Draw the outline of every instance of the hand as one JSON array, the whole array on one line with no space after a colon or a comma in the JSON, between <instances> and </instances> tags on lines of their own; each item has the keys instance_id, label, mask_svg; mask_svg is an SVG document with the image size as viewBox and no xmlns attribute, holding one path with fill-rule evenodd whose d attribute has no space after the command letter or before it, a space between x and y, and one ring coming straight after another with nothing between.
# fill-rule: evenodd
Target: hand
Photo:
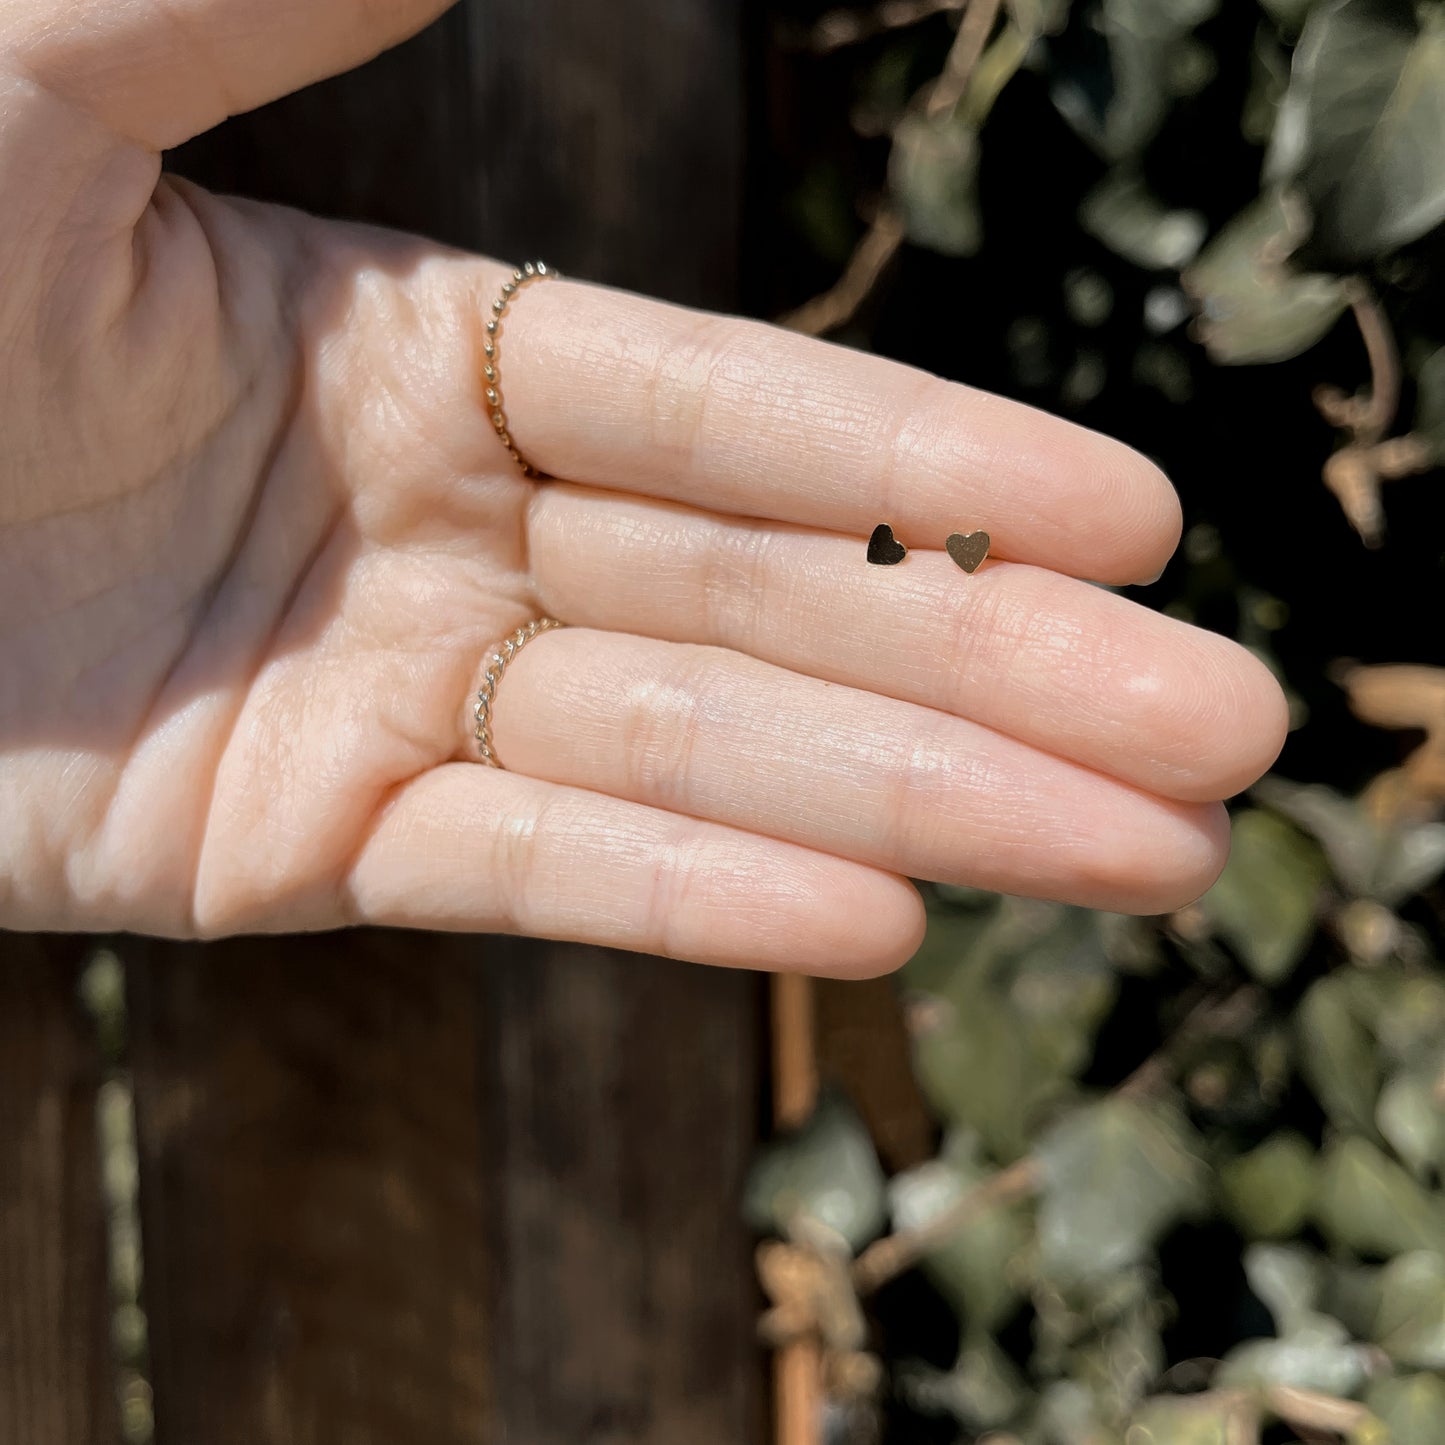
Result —
<instances>
[{"instance_id":1,"label":"hand","mask_svg":"<svg viewBox=\"0 0 1445 1445\"><path fill-rule=\"evenodd\" d=\"M1179 539L1179 507L1158 470L1122 446L1027 408L758 323L703 315L564 279L524 288L505 320L501 378L514 437L531 462L566 481L528 482L501 449L480 394L482 321L510 268L411 239L212 195L161 174L159 152L222 118L366 57L432 17L439 0L157 0L0 3L0 276L0 923L16 928L124 928L187 936L377 922L577 939L709 962L859 974L897 966L918 946L923 910L911 876L1151 913L1186 903L1209 886L1227 850L1223 799L1268 767L1284 738L1285 704L1269 672L1235 644L1160 616L1080 579L1133 583L1157 574ZM501 680L492 729L505 772L471 761L470 702L489 651L517 625L546 612L573 624L529 642ZM950 531L990 531L995 559L967 577L941 549ZM900 567L868 566L864 538L884 519L913 550Z\"/></svg>"}]
</instances>

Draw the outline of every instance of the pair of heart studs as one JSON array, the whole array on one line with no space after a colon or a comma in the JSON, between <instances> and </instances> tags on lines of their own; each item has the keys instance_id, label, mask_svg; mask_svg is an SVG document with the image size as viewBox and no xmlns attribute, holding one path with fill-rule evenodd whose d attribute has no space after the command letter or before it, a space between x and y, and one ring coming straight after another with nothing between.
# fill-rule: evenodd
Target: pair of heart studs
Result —
<instances>
[{"instance_id":1,"label":"pair of heart studs","mask_svg":"<svg viewBox=\"0 0 1445 1445\"><path fill-rule=\"evenodd\" d=\"M988 555L991 540L988 532L982 530L970 533L951 533L945 541L946 550L961 569L970 574L976 571ZM896 540L889 524L881 522L874 530L868 542L867 559L870 564L889 566L899 564L907 554L907 548Z\"/></svg>"}]
</instances>

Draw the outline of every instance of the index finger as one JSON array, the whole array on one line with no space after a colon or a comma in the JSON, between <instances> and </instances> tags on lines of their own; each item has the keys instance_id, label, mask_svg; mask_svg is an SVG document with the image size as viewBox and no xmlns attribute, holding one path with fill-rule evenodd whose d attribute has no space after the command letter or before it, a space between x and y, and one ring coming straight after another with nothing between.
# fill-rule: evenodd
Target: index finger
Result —
<instances>
[{"instance_id":1,"label":"index finger","mask_svg":"<svg viewBox=\"0 0 1445 1445\"><path fill-rule=\"evenodd\" d=\"M507 311L498 361L512 437L531 463L554 476L686 502L721 512L779 520L864 536L886 521L906 546L941 548L949 532L988 531L995 555L1106 583L1149 582L1164 566L1179 540L1182 514L1173 488L1156 466L1123 444L1030 407L889 360L750 320L704 313L565 278L526 288Z\"/></svg>"}]
</instances>

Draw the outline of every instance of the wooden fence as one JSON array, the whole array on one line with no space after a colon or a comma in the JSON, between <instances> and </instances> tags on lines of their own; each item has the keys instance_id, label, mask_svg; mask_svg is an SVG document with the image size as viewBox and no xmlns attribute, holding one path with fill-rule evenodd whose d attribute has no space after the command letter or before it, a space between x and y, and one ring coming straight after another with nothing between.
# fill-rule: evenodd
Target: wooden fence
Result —
<instances>
[{"instance_id":1,"label":"wooden fence","mask_svg":"<svg viewBox=\"0 0 1445 1445\"><path fill-rule=\"evenodd\" d=\"M737 1201L762 1116L764 1002L760 979L626 954L500 939L362 932L196 945L110 940L125 972L125 1039L107 1038L80 1000L79 983L96 940L0 935L0 1445L117 1445L124 1402L132 1438L167 1445L501 1445L737 1445L766 1438L765 1375L752 1332L759 1303ZM737 304L746 124L742 0L471 0L405 47L354 73L230 123L176 155L174 167L211 186L408 228L515 261L540 254L572 273L724 310ZM132 1181L103 1177L96 1129L101 1101L133 1110L144 1279L117 1272L115 1203ZM117 1375L117 1358L138 1346L126 1292L138 1289L149 1331L143 1369ZM109 1177L132 1156L112 1150Z\"/></svg>"}]
</instances>

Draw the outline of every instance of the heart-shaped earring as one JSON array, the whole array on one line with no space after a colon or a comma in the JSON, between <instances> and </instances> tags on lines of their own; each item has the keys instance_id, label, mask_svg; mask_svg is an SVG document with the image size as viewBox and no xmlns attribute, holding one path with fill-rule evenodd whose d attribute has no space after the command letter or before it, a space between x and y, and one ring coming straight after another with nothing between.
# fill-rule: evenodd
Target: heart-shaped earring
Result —
<instances>
[{"instance_id":1,"label":"heart-shaped earring","mask_svg":"<svg viewBox=\"0 0 1445 1445\"><path fill-rule=\"evenodd\" d=\"M954 533L946 539L946 549L956 564L967 573L973 574L987 557L991 540L989 534L984 530L966 534Z\"/></svg>"},{"instance_id":2,"label":"heart-shaped earring","mask_svg":"<svg viewBox=\"0 0 1445 1445\"><path fill-rule=\"evenodd\" d=\"M907 548L895 540L890 524L880 523L872 533L867 546L867 562L877 565L895 565L901 562L907 554Z\"/></svg>"}]
</instances>

